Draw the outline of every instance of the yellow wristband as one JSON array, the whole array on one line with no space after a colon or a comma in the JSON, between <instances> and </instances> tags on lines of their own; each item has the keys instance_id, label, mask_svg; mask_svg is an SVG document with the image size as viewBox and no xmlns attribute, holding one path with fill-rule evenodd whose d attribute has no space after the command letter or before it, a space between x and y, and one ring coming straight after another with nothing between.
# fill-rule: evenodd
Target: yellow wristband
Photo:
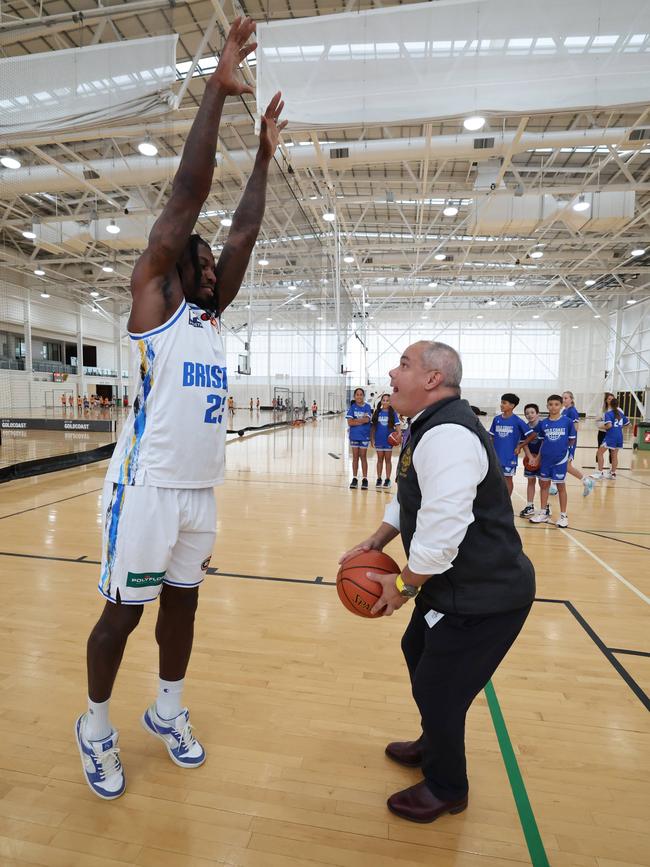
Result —
<instances>
[{"instance_id":1,"label":"yellow wristband","mask_svg":"<svg viewBox=\"0 0 650 867\"><path fill-rule=\"evenodd\" d=\"M415 596L419 592L419 588L415 589L414 587L414 585L406 585L402 578L401 574L396 577L395 584L397 589L400 594L403 594L404 590L408 587L416 590L414 594Z\"/></svg>"}]
</instances>

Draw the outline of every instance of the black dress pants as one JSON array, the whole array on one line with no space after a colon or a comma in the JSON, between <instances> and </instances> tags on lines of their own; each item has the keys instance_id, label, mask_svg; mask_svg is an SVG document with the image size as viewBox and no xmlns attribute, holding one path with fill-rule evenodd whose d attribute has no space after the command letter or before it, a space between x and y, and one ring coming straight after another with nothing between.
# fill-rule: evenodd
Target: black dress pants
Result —
<instances>
[{"instance_id":1,"label":"black dress pants","mask_svg":"<svg viewBox=\"0 0 650 867\"><path fill-rule=\"evenodd\" d=\"M522 609L500 614L472 616L446 614L433 627L429 627L421 611L415 606L411 619L402 639L402 648L410 675L413 696L420 712L422 722L423 774L433 794L444 801L462 799L468 791L465 750L465 720L468 709L476 696L486 685L518 635L530 611L530 605Z\"/></svg>"}]
</instances>

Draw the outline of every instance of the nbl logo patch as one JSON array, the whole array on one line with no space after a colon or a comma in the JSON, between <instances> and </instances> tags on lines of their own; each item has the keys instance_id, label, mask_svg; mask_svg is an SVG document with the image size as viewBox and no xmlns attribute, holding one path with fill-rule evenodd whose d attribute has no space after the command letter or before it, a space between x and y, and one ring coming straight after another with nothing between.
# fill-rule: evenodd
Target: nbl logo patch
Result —
<instances>
[{"instance_id":1,"label":"nbl logo patch","mask_svg":"<svg viewBox=\"0 0 650 867\"><path fill-rule=\"evenodd\" d=\"M203 324L202 319L207 315L204 313L199 315L199 312L189 308L189 317L188 321L190 325L196 328L202 328Z\"/></svg>"}]
</instances>

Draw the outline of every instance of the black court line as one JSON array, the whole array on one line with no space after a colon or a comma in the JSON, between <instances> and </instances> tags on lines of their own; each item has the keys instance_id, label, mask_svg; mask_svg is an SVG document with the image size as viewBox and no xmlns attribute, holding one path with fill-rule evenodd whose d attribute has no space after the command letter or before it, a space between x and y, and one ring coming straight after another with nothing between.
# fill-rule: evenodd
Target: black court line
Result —
<instances>
[{"instance_id":1,"label":"black court line","mask_svg":"<svg viewBox=\"0 0 650 867\"><path fill-rule=\"evenodd\" d=\"M535 600L537 602L560 604L564 605L609 662L648 711L650 711L650 698L614 655L612 649L608 648L592 627L569 600L553 599L544 599L540 598Z\"/></svg>"},{"instance_id":2,"label":"black court line","mask_svg":"<svg viewBox=\"0 0 650 867\"><path fill-rule=\"evenodd\" d=\"M642 651L622 650L616 651L607 647L592 627L569 600L545 598L536 598L534 602L557 604L564 605L629 687L646 709L650 711L650 698L614 655L615 652L644 656L650 656ZM284 583L306 584L316 586L336 586L334 581L325 581L321 575L311 579L301 579L222 572L214 568L209 568L207 573L228 577ZM99 561L85 559L85 554L83 558L70 558L0 551L1 556L74 563L78 565L99 565Z\"/></svg>"},{"instance_id":3,"label":"black court line","mask_svg":"<svg viewBox=\"0 0 650 867\"><path fill-rule=\"evenodd\" d=\"M334 459L340 460L340 456L334 453L330 452L328 452L328 456L332 457Z\"/></svg>"},{"instance_id":4,"label":"black court line","mask_svg":"<svg viewBox=\"0 0 650 867\"><path fill-rule=\"evenodd\" d=\"M573 532L579 532L595 536L601 538L639 548L643 550L650 551L650 547L629 541L620 539L614 536L606 535L607 531L601 532L574 527L568 527ZM608 532L617 533L616 529Z\"/></svg>"},{"instance_id":5,"label":"black court line","mask_svg":"<svg viewBox=\"0 0 650 867\"><path fill-rule=\"evenodd\" d=\"M619 648L609 648L611 653L620 654L624 654L650 658L650 652L647 652L634 650Z\"/></svg>"},{"instance_id":6,"label":"black court line","mask_svg":"<svg viewBox=\"0 0 650 867\"><path fill-rule=\"evenodd\" d=\"M104 488L100 488L96 489L93 489L89 491L63 498L26 509L6 515L0 516L0 520L1 520L23 514L63 502L67 501L101 491Z\"/></svg>"}]
</instances>

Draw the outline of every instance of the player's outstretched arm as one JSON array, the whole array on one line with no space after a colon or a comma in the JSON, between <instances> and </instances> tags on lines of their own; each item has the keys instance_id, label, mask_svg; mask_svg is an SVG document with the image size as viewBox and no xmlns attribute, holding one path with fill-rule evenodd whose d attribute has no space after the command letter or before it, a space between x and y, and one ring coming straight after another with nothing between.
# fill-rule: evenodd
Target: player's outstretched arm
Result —
<instances>
[{"instance_id":1,"label":"player's outstretched arm","mask_svg":"<svg viewBox=\"0 0 650 867\"><path fill-rule=\"evenodd\" d=\"M216 267L216 283L220 313L235 299L242 284L252 251L258 236L264 214L269 166L278 144L280 134L288 122L278 122L284 105L279 91L269 103L261 120L260 142L253 171L233 217L233 223Z\"/></svg>"},{"instance_id":2,"label":"player's outstretched arm","mask_svg":"<svg viewBox=\"0 0 650 867\"><path fill-rule=\"evenodd\" d=\"M162 310L175 301L179 302L183 291L174 274L172 286L167 284L169 276L174 270L191 234L201 209L211 190L221 113L227 96L237 96L254 91L238 75L238 67L248 54L256 48L256 43L247 44L256 27L253 20L237 18L233 23L222 52L217 68L208 81L202 100L184 146L182 158L173 182L171 195L150 234L147 248L137 262L132 275L131 288L134 299L134 311L138 319L140 296L154 293Z\"/></svg>"}]
</instances>

